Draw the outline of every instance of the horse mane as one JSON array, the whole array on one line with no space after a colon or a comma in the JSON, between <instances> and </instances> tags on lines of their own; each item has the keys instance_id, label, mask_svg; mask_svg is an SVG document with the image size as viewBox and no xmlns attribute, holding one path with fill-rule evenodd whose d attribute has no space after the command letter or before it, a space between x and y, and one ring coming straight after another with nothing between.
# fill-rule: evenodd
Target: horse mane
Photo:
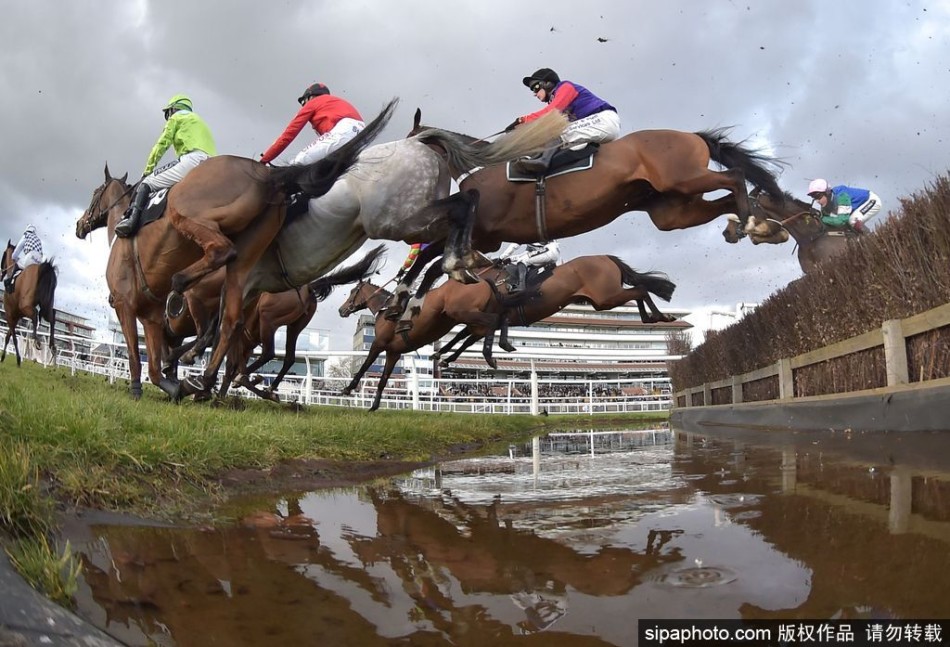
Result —
<instances>
[{"instance_id":1,"label":"horse mane","mask_svg":"<svg viewBox=\"0 0 950 647\"><path fill-rule=\"evenodd\" d=\"M328 189L326 185L329 178L337 178L355 163L359 155L380 133L387 125L398 102L398 98L393 98L383 109L361 132L341 147L320 160L307 164L295 164L271 168L268 180L270 187L289 193L303 192L306 196L323 195Z\"/></svg>"},{"instance_id":2,"label":"horse mane","mask_svg":"<svg viewBox=\"0 0 950 647\"><path fill-rule=\"evenodd\" d=\"M631 286L641 286L665 301L669 302L676 287L674 283L670 281L665 273L659 272L653 272L641 273L636 271L618 257L611 255L606 256L615 263L620 270L623 284Z\"/></svg>"}]
</instances>

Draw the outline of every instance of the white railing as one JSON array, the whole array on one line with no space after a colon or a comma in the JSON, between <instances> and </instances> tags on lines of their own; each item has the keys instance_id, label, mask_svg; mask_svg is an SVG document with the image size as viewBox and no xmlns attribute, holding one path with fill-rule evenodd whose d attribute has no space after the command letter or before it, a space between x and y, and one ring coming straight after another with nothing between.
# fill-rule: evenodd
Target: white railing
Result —
<instances>
[{"instance_id":1,"label":"white railing","mask_svg":"<svg viewBox=\"0 0 950 647\"><path fill-rule=\"evenodd\" d=\"M380 403L380 409L405 409L444 412L504 414L558 414L589 415L669 410L671 403L670 383L666 377L640 379L586 380L500 378L465 379L420 377L417 373L393 375L388 383ZM314 374L314 364L306 360L307 375L287 375L279 386L277 393L280 400L309 405L335 406L364 409L369 407L375 399L378 377L366 376L352 396L341 396L340 391L349 383L349 378L332 378ZM118 353L124 346L96 343L110 349L108 354L73 349L89 347L89 340L57 336L58 341L69 345L57 353L54 363L75 373L83 372L106 376L111 384L130 379L128 361ZM35 350L25 335L18 334L21 356L48 365L53 362L47 347L47 339L41 335L41 349ZM179 378L203 373L203 365L179 367ZM243 397L255 398L254 394L242 387L232 391ZM263 387L275 377L276 373L260 373ZM626 387L640 387L641 394L627 395L620 390ZM147 382L147 364L143 362L143 380ZM352 352L353 357L363 357L360 352ZM297 353L305 359L308 353Z\"/></svg>"}]
</instances>

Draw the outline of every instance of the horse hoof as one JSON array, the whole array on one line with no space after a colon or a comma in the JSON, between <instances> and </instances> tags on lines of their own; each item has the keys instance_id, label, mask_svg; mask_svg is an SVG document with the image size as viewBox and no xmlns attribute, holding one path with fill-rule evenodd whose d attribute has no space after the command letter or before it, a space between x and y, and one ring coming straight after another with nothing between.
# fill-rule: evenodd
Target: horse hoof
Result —
<instances>
[{"instance_id":1,"label":"horse hoof","mask_svg":"<svg viewBox=\"0 0 950 647\"><path fill-rule=\"evenodd\" d=\"M182 293L175 291L171 291L168 296L166 302L166 315L171 318L176 318L182 315L185 305Z\"/></svg>"},{"instance_id":2,"label":"horse hoof","mask_svg":"<svg viewBox=\"0 0 950 647\"><path fill-rule=\"evenodd\" d=\"M130 395L133 400L137 401L141 399L142 395L142 387L141 383L140 383L130 385L129 390Z\"/></svg>"}]
</instances>

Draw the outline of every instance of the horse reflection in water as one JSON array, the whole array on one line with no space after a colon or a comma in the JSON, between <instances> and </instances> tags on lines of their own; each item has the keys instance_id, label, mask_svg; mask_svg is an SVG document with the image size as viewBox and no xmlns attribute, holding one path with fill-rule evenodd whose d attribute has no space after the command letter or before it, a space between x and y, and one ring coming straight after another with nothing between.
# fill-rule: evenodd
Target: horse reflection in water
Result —
<instances>
[{"instance_id":1,"label":"horse reflection in water","mask_svg":"<svg viewBox=\"0 0 950 647\"><path fill-rule=\"evenodd\" d=\"M823 224L818 213L806 202L786 193L783 201L778 201L767 194L754 189L750 194L750 203L752 207L752 216L745 232L754 244L782 244L791 236L796 242L798 260L804 275L813 272L822 263L847 251L850 243L862 235L849 228L830 228ZM738 218L731 218L722 234L728 242L736 242L740 239Z\"/></svg>"},{"instance_id":2,"label":"horse reflection in water","mask_svg":"<svg viewBox=\"0 0 950 647\"><path fill-rule=\"evenodd\" d=\"M386 626L414 644L487 636L504 639L548 629L546 635L558 641L555 623L566 611L568 590L594 596L621 596L642 582L645 574L657 567L683 560L679 547L668 545L680 530L653 530L644 550L605 547L590 555L527 531L517 530L501 520L501 506L475 507L447 498L433 505L410 501L397 491L369 489L365 499L375 510L376 530L370 537L349 530L325 543L317 526L291 498L284 507L247 514L237 526L216 531L107 526L96 528L100 538L83 557L84 577L96 602L105 612L110 631L136 626L148 637L170 636L179 644L313 644L317 635L321 644L384 644L379 627ZM525 618L511 625L490 612L494 605L520 609ZM604 644L599 640L575 635L570 644ZM352 556L339 556L339 539L352 550ZM309 601L319 599L319 614ZM402 622L391 626L403 613Z\"/></svg>"},{"instance_id":3,"label":"horse reflection in water","mask_svg":"<svg viewBox=\"0 0 950 647\"><path fill-rule=\"evenodd\" d=\"M12 292L4 291L3 300L7 330L0 359L0 363L5 359L8 345L12 338L16 358L17 366L21 366L21 356L16 335L16 330L21 318L28 318L32 324L32 340L35 348L39 350L40 346L37 332L39 316L49 323L49 350L55 356L55 316L54 301L57 282L57 269L51 260L39 263L30 265L17 274L15 286ZM6 279L14 273L17 264L13 261L14 244L9 239L0 264L0 278Z\"/></svg>"}]
</instances>

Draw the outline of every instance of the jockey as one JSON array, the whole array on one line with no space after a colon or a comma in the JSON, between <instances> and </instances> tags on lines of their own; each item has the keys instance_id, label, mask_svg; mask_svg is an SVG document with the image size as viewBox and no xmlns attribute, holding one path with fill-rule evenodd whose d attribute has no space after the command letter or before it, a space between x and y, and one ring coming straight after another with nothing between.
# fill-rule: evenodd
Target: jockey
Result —
<instances>
[{"instance_id":1,"label":"jockey","mask_svg":"<svg viewBox=\"0 0 950 647\"><path fill-rule=\"evenodd\" d=\"M524 245L522 250L518 254L513 253L523 246L517 243L511 243L499 254L499 260L507 260L512 266L512 279L509 288L509 295L525 290L528 267L552 267L558 265L560 258L559 245L555 239L546 243L534 243Z\"/></svg>"},{"instance_id":2,"label":"jockey","mask_svg":"<svg viewBox=\"0 0 950 647\"><path fill-rule=\"evenodd\" d=\"M560 138L537 157L519 160L516 165L518 171L542 174L547 169L554 154L562 147L574 147L589 142L603 143L616 139L620 133L620 121L616 108L598 97L584 87L569 81L562 81L556 72L548 68L542 68L523 78L523 83L539 100L548 104L539 111L519 117L508 128L532 121L555 109L566 114L570 121Z\"/></svg>"},{"instance_id":3,"label":"jockey","mask_svg":"<svg viewBox=\"0 0 950 647\"><path fill-rule=\"evenodd\" d=\"M327 86L321 83L316 83L309 86L297 100L301 107L284 131L259 159L261 163L267 164L277 157L296 137L308 121L319 137L294 157L293 164L309 164L325 157L352 139L365 128L365 124L360 114L353 105L341 98L331 95Z\"/></svg>"},{"instance_id":4,"label":"jockey","mask_svg":"<svg viewBox=\"0 0 950 647\"><path fill-rule=\"evenodd\" d=\"M151 191L170 187L180 181L194 168L209 157L216 155L216 147L210 130L205 121L194 112L191 99L182 93L171 98L162 110L167 124L148 157L142 180L136 188L131 204L124 217L115 227L115 234L120 237L128 237L135 233L139 225L141 215ZM158 162L171 145L179 157L178 161L158 169L154 174L150 175Z\"/></svg>"},{"instance_id":5,"label":"jockey","mask_svg":"<svg viewBox=\"0 0 950 647\"><path fill-rule=\"evenodd\" d=\"M4 284L7 292L12 292L14 278L23 270L32 265L41 263L43 259L42 243L36 232L35 228L31 223L24 231L12 254L13 268L3 268L5 272L9 271L9 277L5 278Z\"/></svg>"},{"instance_id":6,"label":"jockey","mask_svg":"<svg viewBox=\"0 0 950 647\"><path fill-rule=\"evenodd\" d=\"M401 279L412 266L415 262L420 252L428 247L430 243L415 243L411 245L410 250L400 269L397 274L397 280Z\"/></svg>"},{"instance_id":7,"label":"jockey","mask_svg":"<svg viewBox=\"0 0 950 647\"><path fill-rule=\"evenodd\" d=\"M808 195L820 205L821 220L824 224L834 227L840 227L848 225L858 233L867 233L865 222L874 217L881 209L880 198L873 192L867 189L858 188L841 185L830 187L827 181L819 178L811 181L808 187Z\"/></svg>"}]
</instances>

